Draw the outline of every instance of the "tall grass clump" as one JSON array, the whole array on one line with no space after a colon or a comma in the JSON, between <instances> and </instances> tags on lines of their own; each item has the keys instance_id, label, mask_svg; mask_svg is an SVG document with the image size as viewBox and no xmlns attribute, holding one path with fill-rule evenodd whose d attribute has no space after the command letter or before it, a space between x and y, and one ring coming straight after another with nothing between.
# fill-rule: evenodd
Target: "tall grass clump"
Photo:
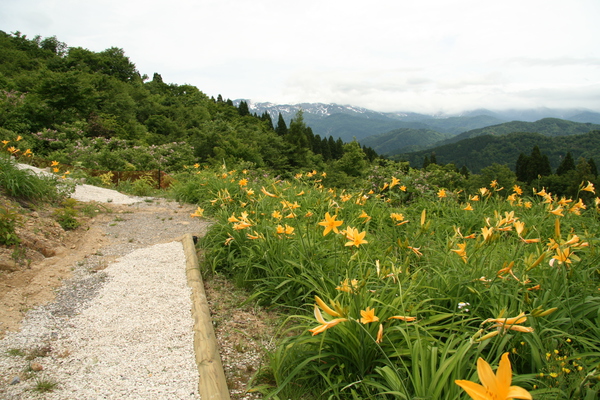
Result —
<instances>
[{"instance_id":1,"label":"tall grass clump","mask_svg":"<svg viewBox=\"0 0 600 400\"><path fill-rule=\"evenodd\" d=\"M495 180L471 193L463 190L441 170L429 180L407 169L386 177L379 174L362 187L341 190L327 187L327 174L305 170L286 180L250 170L229 170L224 167L218 170L196 168L176 186L178 198L198 203L216 221L202 241L207 265L253 291L253 300L288 314L287 330L270 359L268 378L255 388L272 398L466 398L463 388L454 382L478 381L480 358L493 366L510 364L515 375L512 383L540 398L593 398L598 394L600 369L600 278L598 244L600 199L583 195L596 195L594 186L583 182L578 198L557 198L540 187L527 196L517 185L504 189Z\"/></svg>"},{"instance_id":2,"label":"tall grass clump","mask_svg":"<svg viewBox=\"0 0 600 400\"><path fill-rule=\"evenodd\" d=\"M67 197L72 188L65 182L59 183L59 178L51 175L45 175L39 176L27 169L20 169L10 157L4 154L0 154L0 188L5 195L21 201L38 202L56 204Z\"/></svg>"}]
</instances>

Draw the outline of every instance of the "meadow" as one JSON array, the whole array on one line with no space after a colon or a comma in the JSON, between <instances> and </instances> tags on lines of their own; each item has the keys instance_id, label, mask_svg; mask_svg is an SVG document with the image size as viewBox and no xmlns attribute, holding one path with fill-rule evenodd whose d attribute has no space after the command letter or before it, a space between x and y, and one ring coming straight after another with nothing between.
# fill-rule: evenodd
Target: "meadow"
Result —
<instances>
[{"instance_id":1,"label":"meadow","mask_svg":"<svg viewBox=\"0 0 600 400\"><path fill-rule=\"evenodd\" d=\"M596 399L600 389L600 276L598 242L600 201L591 182L582 182L576 198L556 197L539 187L526 194L519 186L502 187L495 180L471 193L423 184L404 170L365 180L363 189L337 189L327 186L327 174L310 170L285 179L257 170L200 167L197 163L180 176L172 190L178 200L200 205L192 217L209 216L216 221L201 243L206 264L212 272L222 274L252 291L251 301L276 309L286 317L276 348L253 388L271 398L354 398L445 399L469 398L466 391L482 390L485 399L508 393L510 384L522 388L512 395L556 400L566 398ZM503 363L496 379L488 365L494 368Z\"/></svg>"}]
</instances>

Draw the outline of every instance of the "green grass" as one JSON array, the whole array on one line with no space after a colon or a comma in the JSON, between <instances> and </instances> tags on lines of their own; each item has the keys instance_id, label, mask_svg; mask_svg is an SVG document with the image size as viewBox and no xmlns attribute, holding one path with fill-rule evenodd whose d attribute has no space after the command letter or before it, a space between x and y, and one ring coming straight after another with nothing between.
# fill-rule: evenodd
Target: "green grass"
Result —
<instances>
[{"instance_id":1,"label":"green grass","mask_svg":"<svg viewBox=\"0 0 600 400\"><path fill-rule=\"evenodd\" d=\"M4 154L0 154L0 187L4 194L8 196L22 201L37 202L56 204L68 196L72 188L66 181L59 184L58 178L51 176L38 176L29 170L17 168L14 161Z\"/></svg>"},{"instance_id":2,"label":"green grass","mask_svg":"<svg viewBox=\"0 0 600 400\"><path fill-rule=\"evenodd\" d=\"M463 390L454 383L457 378L477 381L476 364L480 356L495 367L503 353L509 352L516 383L547 398L577 398L578 394L599 391L597 366L600 362L600 300L598 289L600 282L598 245L599 213L593 200L583 204L551 197L514 195L512 189L486 188L490 191L446 191L446 197L438 197L439 187L430 183L421 195L415 195L424 183L399 174L400 183L392 188L370 182L353 190L327 189L320 174L303 174L285 182L253 171L206 170L179 180L173 189L178 199L193 202L204 208L215 221L202 241L206 265L252 291L252 300L264 305L277 307L289 316L294 334L286 334L272 355L268 378L257 388L269 396L296 398L365 398L387 396L402 398L466 398ZM323 320L345 319L313 336L309 330L320 326L313 313L315 295L321 298L340 315L329 315L320 307ZM323 234L322 222L327 211L343 222L338 233ZM515 316L525 313L516 329L508 329L488 320ZM367 307L374 309L377 321L362 323L360 318ZM352 242L347 233L353 231L363 234L367 243ZM562 360L543 356L559 350ZM389 318L394 316L415 317L414 322ZM562 205L562 216L550 213ZM392 219L390 214L402 214L403 219ZM459 308L459 303L469 303L469 307ZM483 229L493 228L488 237Z\"/></svg>"},{"instance_id":3,"label":"green grass","mask_svg":"<svg viewBox=\"0 0 600 400\"><path fill-rule=\"evenodd\" d=\"M32 389L32 390L39 393L48 393L54 391L54 389L58 386L58 382L55 381L47 378L37 378L35 384Z\"/></svg>"}]
</instances>

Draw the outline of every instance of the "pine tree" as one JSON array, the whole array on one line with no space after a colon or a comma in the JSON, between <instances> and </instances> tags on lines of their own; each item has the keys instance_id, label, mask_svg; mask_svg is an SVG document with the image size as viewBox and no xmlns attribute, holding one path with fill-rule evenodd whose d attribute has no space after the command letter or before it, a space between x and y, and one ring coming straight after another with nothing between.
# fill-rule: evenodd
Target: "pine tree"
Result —
<instances>
[{"instance_id":1,"label":"pine tree","mask_svg":"<svg viewBox=\"0 0 600 400\"><path fill-rule=\"evenodd\" d=\"M588 164L590 168L590 173L595 177L599 176L598 175L598 170L594 160L593 161L593 157L588 160Z\"/></svg>"},{"instance_id":2,"label":"pine tree","mask_svg":"<svg viewBox=\"0 0 600 400\"><path fill-rule=\"evenodd\" d=\"M279 113L278 121L277 125L275 129L276 133L280 136L284 136L288 133L288 129L284 119L281 113Z\"/></svg>"},{"instance_id":3,"label":"pine tree","mask_svg":"<svg viewBox=\"0 0 600 400\"><path fill-rule=\"evenodd\" d=\"M307 165L308 155L310 151L309 146L310 144L307 135L307 131L308 129L304 123L302 110L299 110L294 118L291 120L290 125L284 140L290 144L290 152L288 158L292 166L303 166Z\"/></svg>"},{"instance_id":4,"label":"pine tree","mask_svg":"<svg viewBox=\"0 0 600 400\"><path fill-rule=\"evenodd\" d=\"M344 154L344 143L342 139L340 138L338 138L335 143L336 151L336 157L333 158L337 159L340 159Z\"/></svg>"},{"instance_id":5,"label":"pine tree","mask_svg":"<svg viewBox=\"0 0 600 400\"><path fill-rule=\"evenodd\" d=\"M337 148L335 139L331 136L329 136L328 141L331 159L339 159L342 155L343 154L339 153Z\"/></svg>"},{"instance_id":6,"label":"pine tree","mask_svg":"<svg viewBox=\"0 0 600 400\"><path fill-rule=\"evenodd\" d=\"M435 152L432 152L430 158L430 163L433 164L438 164L437 161L436 155Z\"/></svg>"},{"instance_id":7,"label":"pine tree","mask_svg":"<svg viewBox=\"0 0 600 400\"><path fill-rule=\"evenodd\" d=\"M557 175L563 175L567 172L573 170L575 170L575 163L573 158L570 152L567 152L566 156L565 157L557 169L556 172Z\"/></svg>"},{"instance_id":8,"label":"pine tree","mask_svg":"<svg viewBox=\"0 0 600 400\"><path fill-rule=\"evenodd\" d=\"M529 157L522 153L521 152L516 162L515 171L517 178L518 181L523 182L527 182L528 177L527 172L527 166L529 159Z\"/></svg>"},{"instance_id":9,"label":"pine tree","mask_svg":"<svg viewBox=\"0 0 600 400\"><path fill-rule=\"evenodd\" d=\"M431 164L431 162L429 156L426 155L424 158L422 168L424 169L428 168L426 167Z\"/></svg>"},{"instance_id":10,"label":"pine tree","mask_svg":"<svg viewBox=\"0 0 600 400\"><path fill-rule=\"evenodd\" d=\"M312 141L312 150L315 154L319 154L323 155L322 143L322 139L320 135L319 134L315 134Z\"/></svg>"},{"instance_id":11,"label":"pine tree","mask_svg":"<svg viewBox=\"0 0 600 400\"><path fill-rule=\"evenodd\" d=\"M238 112L240 116L245 116L250 115L249 109L248 105L246 101L243 100L239 103L238 108Z\"/></svg>"},{"instance_id":12,"label":"pine tree","mask_svg":"<svg viewBox=\"0 0 600 400\"><path fill-rule=\"evenodd\" d=\"M270 115L267 111L265 111L260 118L262 120L267 122L267 125L270 130L275 130L274 126L273 125L272 119Z\"/></svg>"},{"instance_id":13,"label":"pine tree","mask_svg":"<svg viewBox=\"0 0 600 400\"><path fill-rule=\"evenodd\" d=\"M332 157L329 140L325 138L321 138L321 153L325 162L331 159Z\"/></svg>"},{"instance_id":14,"label":"pine tree","mask_svg":"<svg viewBox=\"0 0 600 400\"><path fill-rule=\"evenodd\" d=\"M537 145L533 147L530 157L525 156L521 153L518 159L515 168L517 179L528 184L534 180L541 176L547 176L551 175L551 166L547 155L542 154L538 146Z\"/></svg>"}]
</instances>

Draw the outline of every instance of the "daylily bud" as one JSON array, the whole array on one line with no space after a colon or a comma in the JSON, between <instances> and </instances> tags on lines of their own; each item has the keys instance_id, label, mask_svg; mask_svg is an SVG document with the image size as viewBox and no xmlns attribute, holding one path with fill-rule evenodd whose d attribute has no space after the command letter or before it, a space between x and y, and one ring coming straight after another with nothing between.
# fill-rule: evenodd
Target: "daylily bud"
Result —
<instances>
[{"instance_id":1,"label":"daylily bud","mask_svg":"<svg viewBox=\"0 0 600 400\"><path fill-rule=\"evenodd\" d=\"M476 342L480 342L489 339L498 335L500 331L496 330L485 335L480 338L475 340Z\"/></svg>"},{"instance_id":2,"label":"daylily bud","mask_svg":"<svg viewBox=\"0 0 600 400\"><path fill-rule=\"evenodd\" d=\"M542 312L535 316L538 317L543 317L549 315L554 312L559 308L555 307L546 310Z\"/></svg>"}]
</instances>

